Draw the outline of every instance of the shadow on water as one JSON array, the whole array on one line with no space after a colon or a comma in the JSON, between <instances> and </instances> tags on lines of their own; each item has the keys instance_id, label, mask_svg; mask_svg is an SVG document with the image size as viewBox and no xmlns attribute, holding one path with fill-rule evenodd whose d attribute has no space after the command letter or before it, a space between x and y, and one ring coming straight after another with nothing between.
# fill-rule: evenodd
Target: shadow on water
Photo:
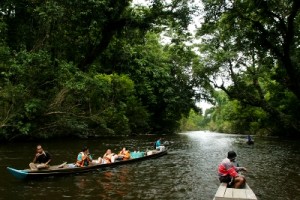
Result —
<instances>
[{"instance_id":1,"label":"shadow on water","mask_svg":"<svg viewBox=\"0 0 300 200\"><path fill-rule=\"evenodd\" d=\"M21 169L26 167L32 158L36 143L13 143L0 146L0 170L1 174L0 185L0 199L100 199L108 200L129 199L162 199L166 200L177 199L212 199L219 185L216 172L218 163L224 158L229 150L237 151L239 164L246 167L249 171L245 175L250 186L260 199L270 199L274 200L289 199L300 199L300 191L299 187L300 179L300 154L299 141L282 141L272 138L255 138L255 145L246 145L246 136L222 134L198 131L164 137L171 143L169 154L160 158L99 171L62 177L51 177L38 180L20 181L13 178L6 170L6 165ZM75 160L77 154L83 145L88 145L94 157L102 156L107 148L111 148L115 152L119 151L124 144L130 149L137 149L142 150L151 149L156 136L141 136L133 138L119 140L115 139L97 139L80 141L76 140L43 142L43 146L53 155L54 163L59 163L65 161L71 162Z\"/></svg>"}]
</instances>

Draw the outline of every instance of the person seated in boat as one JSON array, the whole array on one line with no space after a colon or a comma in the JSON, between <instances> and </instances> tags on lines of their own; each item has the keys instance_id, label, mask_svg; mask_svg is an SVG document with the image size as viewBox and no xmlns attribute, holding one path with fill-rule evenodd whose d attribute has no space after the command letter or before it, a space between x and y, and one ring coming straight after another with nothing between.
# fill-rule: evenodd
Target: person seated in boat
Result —
<instances>
[{"instance_id":1,"label":"person seated in boat","mask_svg":"<svg viewBox=\"0 0 300 200\"><path fill-rule=\"evenodd\" d=\"M155 143L154 147L155 147L156 150L160 150L159 149L161 145L161 138L159 138Z\"/></svg>"},{"instance_id":2,"label":"person seated in boat","mask_svg":"<svg viewBox=\"0 0 300 200\"><path fill-rule=\"evenodd\" d=\"M250 135L248 135L247 138L247 142L245 142L249 145L254 144L254 141Z\"/></svg>"},{"instance_id":3,"label":"person seated in boat","mask_svg":"<svg viewBox=\"0 0 300 200\"><path fill-rule=\"evenodd\" d=\"M51 161L51 155L46 151L44 151L41 145L37 145L36 149L36 153L33 160L29 165L29 166L31 170L35 170L49 168L49 164Z\"/></svg>"},{"instance_id":4,"label":"person seated in boat","mask_svg":"<svg viewBox=\"0 0 300 200\"><path fill-rule=\"evenodd\" d=\"M165 146L164 145L163 146L161 142L162 138L159 138L155 143L155 149L161 151L165 150Z\"/></svg>"},{"instance_id":5,"label":"person seated in boat","mask_svg":"<svg viewBox=\"0 0 300 200\"><path fill-rule=\"evenodd\" d=\"M130 152L125 148L127 147L123 147L121 151L119 152L118 156L118 160L126 160L130 159Z\"/></svg>"},{"instance_id":6,"label":"person seated in boat","mask_svg":"<svg viewBox=\"0 0 300 200\"><path fill-rule=\"evenodd\" d=\"M245 177L237 173L240 171L247 171L246 168L242 167L236 167L234 163L237 156L237 154L233 151L229 151L227 157L228 158L223 159L223 161L219 164L218 169L218 173L220 182L224 182L229 184L227 185L234 188L241 188L245 186L246 181Z\"/></svg>"},{"instance_id":7,"label":"person seated in boat","mask_svg":"<svg viewBox=\"0 0 300 200\"><path fill-rule=\"evenodd\" d=\"M112 153L111 149L107 149L106 153L103 155L103 163L105 164L110 163L114 163L115 161L118 157L118 155L114 153Z\"/></svg>"},{"instance_id":8,"label":"person seated in boat","mask_svg":"<svg viewBox=\"0 0 300 200\"><path fill-rule=\"evenodd\" d=\"M84 146L86 147L83 147L82 151L78 154L77 159L75 166L80 167L89 166L90 163L92 163L92 156L90 155L88 147Z\"/></svg>"}]
</instances>

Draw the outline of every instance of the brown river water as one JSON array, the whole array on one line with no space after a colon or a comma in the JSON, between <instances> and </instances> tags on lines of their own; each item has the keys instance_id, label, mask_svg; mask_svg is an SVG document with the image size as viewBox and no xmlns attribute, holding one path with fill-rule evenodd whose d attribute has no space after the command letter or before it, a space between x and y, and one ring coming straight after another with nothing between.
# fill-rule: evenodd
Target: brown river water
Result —
<instances>
[{"instance_id":1,"label":"brown river water","mask_svg":"<svg viewBox=\"0 0 300 200\"><path fill-rule=\"evenodd\" d=\"M197 131L169 136L165 136L164 139L170 141L169 154L162 157L113 168L80 174L61 177L50 177L37 180L29 180L23 181L15 179L5 168L9 166L19 169L27 168L28 164L33 158L37 142L20 142L5 144L0 144L0 199L26 199L39 200L80 199L127 200L131 199L154 200L193 199L198 200L212 200L219 185L217 177L217 165L226 155L229 150L234 150L238 153L237 161L240 166L244 166L249 170L245 175L249 185L260 200L300 200L300 141L281 140L274 138L264 138L254 137L255 144L250 146L245 143L246 136ZM151 149L153 141L158 139L154 136L137 136L139 137L125 138L70 140L64 139L52 141L42 142L44 149L49 151L53 158L52 164L59 164L65 161L74 162L79 151L85 145L89 146L91 154L96 158L103 155L106 149L110 148L117 153L123 145L131 150L136 149L143 151L147 148Z\"/></svg>"}]
</instances>

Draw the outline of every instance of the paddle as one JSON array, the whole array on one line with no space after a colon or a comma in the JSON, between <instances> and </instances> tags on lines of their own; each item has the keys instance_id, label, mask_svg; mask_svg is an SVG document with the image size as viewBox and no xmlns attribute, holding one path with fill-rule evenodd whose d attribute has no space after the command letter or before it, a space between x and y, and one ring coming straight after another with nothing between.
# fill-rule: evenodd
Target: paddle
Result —
<instances>
[{"instance_id":1,"label":"paddle","mask_svg":"<svg viewBox=\"0 0 300 200\"><path fill-rule=\"evenodd\" d=\"M68 163L66 162L63 163L59 165L58 164L58 168L62 168Z\"/></svg>"}]
</instances>

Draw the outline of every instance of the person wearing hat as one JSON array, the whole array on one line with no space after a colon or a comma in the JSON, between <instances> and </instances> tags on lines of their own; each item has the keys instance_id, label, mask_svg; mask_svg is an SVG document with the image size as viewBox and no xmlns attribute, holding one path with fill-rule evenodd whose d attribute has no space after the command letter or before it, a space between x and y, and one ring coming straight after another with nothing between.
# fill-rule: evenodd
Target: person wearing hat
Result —
<instances>
[{"instance_id":1,"label":"person wearing hat","mask_svg":"<svg viewBox=\"0 0 300 200\"><path fill-rule=\"evenodd\" d=\"M224 182L229 184L227 185L234 188L240 188L244 187L246 181L245 177L237 173L240 171L247 171L246 168L242 167L236 167L234 164L235 158L236 160L237 154L233 151L229 151L227 157L219 164L218 169L218 173L220 182Z\"/></svg>"}]
</instances>

